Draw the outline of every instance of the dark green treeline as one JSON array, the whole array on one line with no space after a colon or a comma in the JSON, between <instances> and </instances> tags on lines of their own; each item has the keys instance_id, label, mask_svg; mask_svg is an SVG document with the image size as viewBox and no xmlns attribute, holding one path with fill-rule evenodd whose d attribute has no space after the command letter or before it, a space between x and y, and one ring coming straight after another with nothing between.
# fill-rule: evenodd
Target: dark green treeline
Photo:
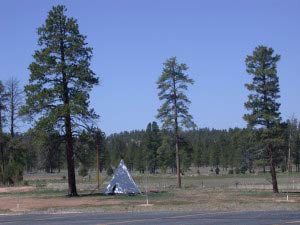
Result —
<instances>
[{"instance_id":1,"label":"dark green treeline","mask_svg":"<svg viewBox=\"0 0 300 225\"><path fill-rule=\"evenodd\" d=\"M76 135L74 147L75 155L75 166L79 175L84 176L88 175L89 171L95 170L96 165L97 149L100 153L99 155L100 171L109 173L119 163L120 159L124 159L129 169L145 173L176 173L174 142L172 135L167 131L161 130L155 121L147 125L145 130L127 131L106 136L99 129L93 128L80 132ZM182 131L180 137L181 172L184 173L192 168L210 167L214 173L222 171L229 174L234 173L247 173L259 170L269 171L268 158L260 152L261 145L259 135L255 130L237 128L226 130L221 130L204 128L191 131ZM0 175L1 181L6 184L13 184L21 180L24 172L44 171L49 173L58 172L67 168L63 137L57 132L53 130L37 130L31 129L25 133L17 133L12 138L9 133L2 132L2 146L3 152L0 156L1 165ZM288 161L289 145L291 152L291 162L294 171L299 171L300 159L300 123L294 118L285 122L284 137L284 143L281 147L276 162L279 171L285 171L288 167ZM11 151L13 145L14 151Z\"/></svg>"},{"instance_id":2,"label":"dark green treeline","mask_svg":"<svg viewBox=\"0 0 300 225\"><path fill-rule=\"evenodd\" d=\"M210 167L215 171L225 170L229 173L238 173L253 172L258 169L263 170L269 170L268 157L261 152L261 143L259 130L243 129L237 128L226 130L219 130L206 128L190 131L182 131L180 137L180 150L182 169L183 173L193 167ZM116 165L122 157L129 166L131 170L137 170L141 172L149 171L150 173L163 172L175 172L176 170L174 145L172 137L168 132L156 129L157 123L149 123L146 130L126 132L111 135L106 138L106 146L108 157L106 160L106 165ZM291 152L291 161L294 166L294 170L299 171L300 155L300 125L296 119L286 121L284 131L283 129L284 142L280 148L276 159L276 163L281 171L285 171L287 167L289 146L290 144Z\"/></svg>"}]
</instances>

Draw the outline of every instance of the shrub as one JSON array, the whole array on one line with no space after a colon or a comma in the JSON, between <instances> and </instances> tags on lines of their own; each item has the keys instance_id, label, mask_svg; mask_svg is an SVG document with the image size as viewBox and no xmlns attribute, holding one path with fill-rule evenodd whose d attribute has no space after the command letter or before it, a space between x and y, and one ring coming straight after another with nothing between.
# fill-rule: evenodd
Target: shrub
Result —
<instances>
[{"instance_id":1,"label":"shrub","mask_svg":"<svg viewBox=\"0 0 300 225\"><path fill-rule=\"evenodd\" d=\"M280 168L281 166L281 172L285 172L287 170L287 166L285 164L281 164Z\"/></svg>"},{"instance_id":2,"label":"shrub","mask_svg":"<svg viewBox=\"0 0 300 225\"><path fill-rule=\"evenodd\" d=\"M240 168L236 167L238 168L235 168L235 174L240 174L241 171Z\"/></svg>"},{"instance_id":3,"label":"shrub","mask_svg":"<svg viewBox=\"0 0 300 225\"><path fill-rule=\"evenodd\" d=\"M234 172L234 170L233 169L229 169L228 174L233 174Z\"/></svg>"},{"instance_id":4,"label":"shrub","mask_svg":"<svg viewBox=\"0 0 300 225\"><path fill-rule=\"evenodd\" d=\"M22 167L17 164L18 163L12 162L6 167L6 168L3 175L4 177L4 182L9 184L10 185L14 185L15 183L23 180L23 171Z\"/></svg>"},{"instance_id":5,"label":"shrub","mask_svg":"<svg viewBox=\"0 0 300 225\"><path fill-rule=\"evenodd\" d=\"M247 167L243 166L240 168L240 172L243 174L245 174L247 170Z\"/></svg>"},{"instance_id":6,"label":"shrub","mask_svg":"<svg viewBox=\"0 0 300 225\"><path fill-rule=\"evenodd\" d=\"M216 167L215 172L218 176L220 171L219 167Z\"/></svg>"},{"instance_id":7,"label":"shrub","mask_svg":"<svg viewBox=\"0 0 300 225\"><path fill-rule=\"evenodd\" d=\"M83 177L84 177L88 175L88 169L83 165L81 165L79 169L78 174Z\"/></svg>"},{"instance_id":8,"label":"shrub","mask_svg":"<svg viewBox=\"0 0 300 225\"><path fill-rule=\"evenodd\" d=\"M113 175L114 172L111 166L109 166L107 170L107 175L109 176Z\"/></svg>"}]
</instances>

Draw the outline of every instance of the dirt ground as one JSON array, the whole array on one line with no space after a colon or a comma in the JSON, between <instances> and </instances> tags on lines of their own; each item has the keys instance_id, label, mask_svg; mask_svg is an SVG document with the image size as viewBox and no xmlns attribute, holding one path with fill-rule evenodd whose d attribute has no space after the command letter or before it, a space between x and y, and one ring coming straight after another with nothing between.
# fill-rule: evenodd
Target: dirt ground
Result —
<instances>
[{"instance_id":1,"label":"dirt ground","mask_svg":"<svg viewBox=\"0 0 300 225\"><path fill-rule=\"evenodd\" d=\"M156 175L150 176L147 185L149 190L156 191L148 194L149 205L146 204L146 197L145 193L135 196L106 196L98 194L105 189L110 179L109 177L103 177L99 191L95 189L96 185L96 179L88 180L78 176L77 183L77 187L80 197L66 198L68 185L65 179L65 173L46 174L44 173L37 173L35 174L25 174L24 179L29 186L9 187L0 187L0 213L55 212L117 212L140 211L165 211L194 210L243 211L250 210L254 211L261 210L300 210L300 173L294 173L289 177L284 174L278 174L279 187L282 193L278 194L273 194L269 180L269 174L251 175L226 175L222 176L206 175L183 176L183 189L176 189L176 177L173 175ZM146 180L144 175L136 174L134 178L141 191L145 192L145 184ZM287 201L286 190L290 190L296 193L289 193L289 201Z\"/></svg>"},{"instance_id":2,"label":"dirt ground","mask_svg":"<svg viewBox=\"0 0 300 225\"><path fill-rule=\"evenodd\" d=\"M10 193L23 192L27 192L36 190L36 187L28 186L22 186L20 187L0 187L0 193Z\"/></svg>"},{"instance_id":3,"label":"dirt ground","mask_svg":"<svg viewBox=\"0 0 300 225\"><path fill-rule=\"evenodd\" d=\"M120 204L120 201L116 200L110 200L100 201L100 199L94 198L96 199L86 198L46 198L24 197L14 197L8 196L10 197L0 197L0 211L22 212L22 211L26 212L31 211L38 211L56 208L58 209L69 208L74 208L86 206L94 207L98 207L103 205L107 205Z\"/></svg>"},{"instance_id":4,"label":"dirt ground","mask_svg":"<svg viewBox=\"0 0 300 225\"><path fill-rule=\"evenodd\" d=\"M31 212L44 211L58 212L83 211L121 212L128 211L151 211L190 210L214 210L231 211L254 210L300 210L300 194L290 196L289 201L286 201L286 195L283 194L275 195L267 193L215 190L176 189L162 193L150 193L148 196L150 205L146 205L146 195L130 196L102 196L98 194L92 195L82 195L79 197L70 198L63 195L59 196L50 196L47 193L34 196L39 191L32 187L21 187L17 188L1 188L2 194L0 196L0 212L5 213Z\"/></svg>"}]
</instances>

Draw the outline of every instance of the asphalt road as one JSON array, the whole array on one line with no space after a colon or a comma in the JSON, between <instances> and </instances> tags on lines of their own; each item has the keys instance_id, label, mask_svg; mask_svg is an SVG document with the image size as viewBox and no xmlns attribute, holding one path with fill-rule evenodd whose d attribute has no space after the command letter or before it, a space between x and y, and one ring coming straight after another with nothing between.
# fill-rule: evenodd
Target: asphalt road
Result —
<instances>
[{"instance_id":1,"label":"asphalt road","mask_svg":"<svg viewBox=\"0 0 300 225\"><path fill-rule=\"evenodd\" d=\"M262 225L293 224L300 224L300 211L289 211L237 212L214 212L194 211L192 212L152 212L107 214L101 213L83 213L61 214L35 214L13 215L0 215L0 225L7 224L13 225L16 224L22 224L26 225L39 224L55 225L59 224L70 225L127 225L135 225L173 225L177 224L182 225L209 225L214 224L247 225L257 225L264 224Z\"/></svg>"}]
</instances>

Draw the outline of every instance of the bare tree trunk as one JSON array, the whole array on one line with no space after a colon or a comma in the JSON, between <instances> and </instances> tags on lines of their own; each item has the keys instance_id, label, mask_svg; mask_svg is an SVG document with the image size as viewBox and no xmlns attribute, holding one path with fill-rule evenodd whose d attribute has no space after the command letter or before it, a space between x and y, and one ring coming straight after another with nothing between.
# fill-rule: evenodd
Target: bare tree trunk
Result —
<instances>
[{"instance_id":1,"label":"bare tree trunk","mask_svg":"<svg viewBox=\"0 0 300 225\"><path fill-rule=\"evenodd\" d=\"M22 91L19 86L19 80L13 77L11 77L11 79L7 81L7 84L6 84L9 96L8 95L9 101L9 106L8 108L10 120L10 134L13 139L15 135L15 129L17 121L19 117L18 113L19 109L21 106L23 101L22 96Z\"/></svg>"},{"instance_id":2,"label":"bare tree trunk","mask_svg":"<svg viewBox=\"0 0 300 225\"><path fill-rule=\"evenodd\" d=\"M15 116L15 110L14 99L15 97L13 93L14 88L14 84L15 83L11 82L11 89L12 91L10 95L10 133L12 138L14 138L14 125L15 119L14 114Z\"/></svg>"},{"instance_id":3,"label":"bare tree trunk","mask_svg":"<svg viewBox=\"0 0 300 225\"><path fill-rule=\"evenodd\" d=\"M288 173L292 173L291 157L291 134L290 132L289 139L289 143L288 158L288 163L287 170L288 168Z\"/></svg>"}]
</instances>

